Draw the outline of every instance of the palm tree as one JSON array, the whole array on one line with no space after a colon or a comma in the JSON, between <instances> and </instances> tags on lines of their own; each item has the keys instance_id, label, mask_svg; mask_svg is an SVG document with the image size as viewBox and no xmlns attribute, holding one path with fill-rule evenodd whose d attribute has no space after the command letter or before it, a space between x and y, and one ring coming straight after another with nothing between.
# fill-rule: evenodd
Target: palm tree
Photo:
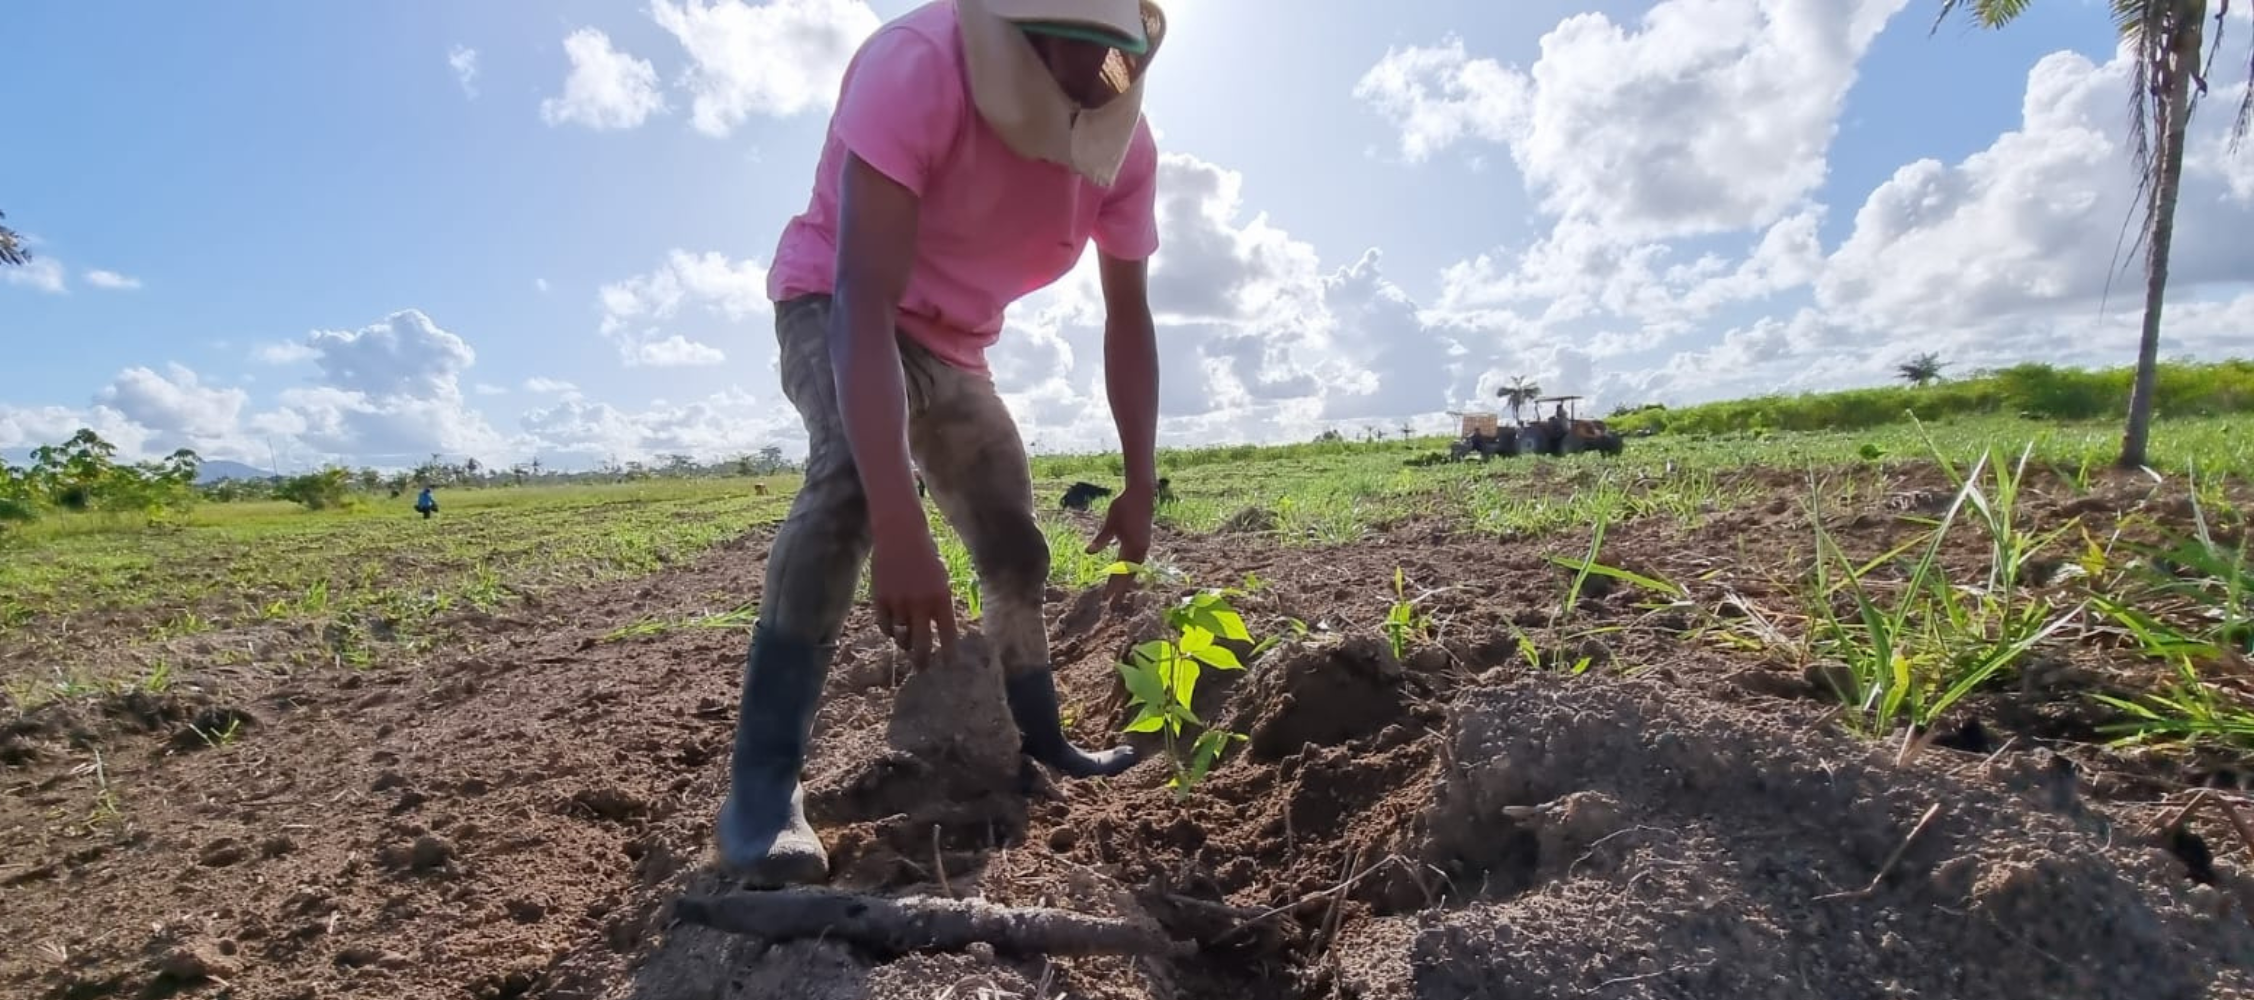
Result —
<instances>
[{"instance_id":1,"label":"palm tree","mask_svg":"<svg viewBox=\"0 0 2254 1000\"><path fill-rule=\"evenodd\" d=\"M28 262L31 256L28 250L24 249L21 238L17 233L4 225L0 225L0 264L15 265L19 266ZM5 213L0 211L0 219L5 219Z\"/></svg>"},{"instance_id":2,"label":"palm tree","mask_svg":"<svg viewBox=\"0 0 2254 1000\"><path fill-rule=\"evenodd\" d=\"M1518 423L1522 408L1540 397L1542 390L1539 384L1522 375L1513 375L1509 384L1497 389L1497 398L1504 400L1514 423Z\"/></svg>"},{"instance_id":3,"label":"palm tree","mask_svg":"<svg viewBox=\"0 0 2254 1000\"><path fill-rule=\"evenodd\" d=\"M1934 352L1926 352L1913 357L1910 361L1897 365L1896 369L1899 377L1921 388L1942 377L1941 372L1945 365Z\"/></svg>"},{"instance_id":4,"label":"palm tree","mask_svg":"<svg viewBox=\"0 0 2254 1000\"><path fill-rule=\"evenodd\" d=\"M2143 210L2146 292L2138 361L2119 466L2133 469L2146 464L2163 303L2190 116L2207 87L2201 60L2208 0L2109 0L2120 35L2134 50L2131 132ZM1951 13L1961 11L1980 27L1995 29L2013 22L2029 8L2033 0L1941 0L1935 31ZM2254 122L2254 87L2249 87L2233 125L2231 145L2234 153ZM2222 43L2222 20L2228 13L2231 0L2216 0L2218 31L2207 57L2210 62ZM2161 135L2156 158L2149 138L2156 127ZM2249 62L2249 76L2254 79L2254 59Z\"/></svg>"}]
</instances>

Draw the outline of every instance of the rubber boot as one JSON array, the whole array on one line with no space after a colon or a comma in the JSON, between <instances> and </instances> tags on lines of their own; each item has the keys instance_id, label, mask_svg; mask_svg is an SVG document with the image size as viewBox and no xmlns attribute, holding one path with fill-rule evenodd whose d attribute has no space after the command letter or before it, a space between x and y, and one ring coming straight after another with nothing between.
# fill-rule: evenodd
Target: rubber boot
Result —
<instances>
[{"instance_id":1,"label":"rubber boot","mask_svg":"<svg viewBox=\"0 0 2254 1000\"><path fill-rule=\"evenodd\" d=\"M823 882L828 876L828 858L819 837L803 816L801 774L814 717L835 646L792 639L757 625L747 658L731 765L731 788L716 823L716 840L722 869L749 888L769 888Z\"/></svg>"},{"instance_id":2,"label":"rubber boot","mask_svg":"<svg viewBox=\"0 0 2254 1000\"><path fill-rule=\"evenodd\" d=\"M1090 753L1071 744L1062 732L1058 700L1052 668L1044 667L1009 676L1005 682L1005 692L1013 719L1022 736L1022 751L1025 755L1066 775L1077 778L1117 775L1132 767L1138 760L1134 747L1124 745L1105 751Z\"/></svg>"}]
</instances>

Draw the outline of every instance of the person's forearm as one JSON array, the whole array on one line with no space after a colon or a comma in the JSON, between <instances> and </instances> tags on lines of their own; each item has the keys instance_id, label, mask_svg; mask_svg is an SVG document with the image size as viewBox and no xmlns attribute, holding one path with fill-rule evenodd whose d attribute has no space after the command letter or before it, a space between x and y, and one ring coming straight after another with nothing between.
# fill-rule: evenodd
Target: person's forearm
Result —
<instances>
[{"instance_id":1,"label":"person's forearm","mask_svg":"<svg viewBox=\"0 0 2254 1000\"><path fill-rule=\"evenodd\" d=\"M1122 448L1126 485L1130 488L1149 488L1156 485L1155 440L1159 393L1159 375L1154 325L1148 312L1138 312L1106 318L1105 359L1107 394Z\"/></svg>"},{"instance_id":2,"label":"person's forearm","mask_svg":"<svg viewBox=\"0 0 2254 1000\"><path fill-rule=\"evenodd\" d=\"M879 295L871 294L850 282L840 281L834 300L829 343L844 432L867 498L873 526L924 517L910 473L904 382L894 326L895 307Z\"/></svg>"}]
</instances>

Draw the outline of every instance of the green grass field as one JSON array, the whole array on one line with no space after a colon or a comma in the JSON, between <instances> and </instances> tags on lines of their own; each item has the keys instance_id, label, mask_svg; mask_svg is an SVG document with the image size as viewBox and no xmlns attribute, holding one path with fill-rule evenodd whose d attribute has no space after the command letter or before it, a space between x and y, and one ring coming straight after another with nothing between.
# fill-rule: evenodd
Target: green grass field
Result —
<instances>
[{"instance_id":1,"label":"green grass field","mask_svg":"<svg viewBox=\"0 0 2254 1000\"><path fill-rule=\"evenodd\" d=\"M17 534L0 561L0 643L8 692L20 705L87 690L115 689L173 673L160 652L167 641L258 626L329 629L322 653L348 666L367 666L380 645L415 653L442 632L432 624L466 609L490 611L528 594L654 573L784 516L794 483L776 476L762 497L743 479L653 479L615 485L449 490L440 518L415 517L408 498L368 498L353 509L312 512L281 502L209 503L158 529L94 515L45 517ZM1286 544L1345 544L1405 520L1429 520L1479 534L1530 535L1586 530L1599 521L1658 513L1690 523L1761 493L1733 473L1746 469L1874 468L1940 454L1963 464L1990 447L2007 461L2032 444L2036 463L2075 483L2106 462L2119 442L2114 424L2060 425L1989 417L1849 432L1631 438L1624 455L1420 465L1413 460L1445 450L1444 438L1168 451L1160 461L1178 499L1160 512L1167 529L1208 532L1252 510ZM1075 479L1117 485L1118 456L1042 456L1033 463L1058 583L1080 587L1102 579L1112 559L1082 552L1094 523L1058 512L1055 498ZM2219 418L2163 423L2155 437L2159 470L2246 479L2254 472L2254 445ZM967 599L975 599L969 555L942 529L941 547ZM716 608L682 610L683 617L729 611L750 598L716 595Z\"/></svg>"}]
</instances>

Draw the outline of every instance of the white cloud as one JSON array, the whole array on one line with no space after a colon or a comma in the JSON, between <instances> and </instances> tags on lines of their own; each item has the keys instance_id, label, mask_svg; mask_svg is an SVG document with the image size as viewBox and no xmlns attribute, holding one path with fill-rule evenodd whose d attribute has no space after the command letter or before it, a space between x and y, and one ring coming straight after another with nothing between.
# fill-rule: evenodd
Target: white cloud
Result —
<instances>
[{"instance_id":1,"label":"white cloud","mask_svg":"<svg viewBox=\"0 0 2254 1000\"><path fill-rule=\"evenodd\" d=\"M863 0L772 0L756 4L735 0L654 0L650 16L677 39L691 60L680 82L693 96L691 124L705 134L723 138L749 116L787 117L830 105L856 47L880 26L879 18Z\"/></svg>"},{"instance_id":2,"label":"white cloud","mask_svg":"<svg viewBox=\"0 0 2254 1000\"><path fill-rule=\"evenodd\" d=\"M550 286L548 282L545 278L537 277L533 279L533 284L536 290L544 294L550 290Z\"/></svg>"},{"instance_id":3,"label":"white cloud","mask_svg":"<svg viewBox=\"0 0 2254 1000\"><path fill-rule=\"evenodd\" d=\"M184 446L202 452L225 448L236 433L238 420L249 399L245 390L204 385L198 374L182 365L171 364L164 375L142 366L128 368L94 397L99 407L114 411L149 431L140 446L159 453Z\"/></svg>"},{"instance_id":4,"label":"white cloud","mask_svg":"<svg viewBox=\"0 0 2254 1000\"><path fill-rule=\"evenodd\" d=\"M448 52L448 63L466 96L474 100L478 94L475 82L479 72L478 53L475 49L457 45Z\"/></svg>"},{"instance_id":5,"label":"white cloud","mask_svg":"<svg viewBox=\"0 0 2254 1000\"><path fill-rule=\"evenodd\" d=\"M475 363L475 353L462 338L439 327L420 310L408 309L393 313L380 322L352 331L316 331L304 342L315 353L313 358L334 388L382 396L397 395L436 397L458 392L458 374Z\"/></svg>"},{"instance_id":6,"label":"white cloud","mask_svg":"<svg viewBox=\"0 0 2254 1000\"><path fill-rule=\"evenodd\" d=\"M575 383L565 380L535 376L526 379L522 386L525 391L541 395L553 395L567 401L574 401L584 398L584 394Z\"/></svg>"},{"instance_id":7,"label":"white cloud","mask_svg":"<svg viewBox=\"0 0 2254 1000\"><path fill-rule=\"evenodd\" d=\"M716 366L726 362L726 355L722 350L701 342L689 340L677 333L657 340L636 343L627 355L628 364L646 367L693 367Z\"/></svg>"},{"instance_id":8,"label":"white cloud","mask_svg":"<svg viewBox=\"0 0 2254 1000\"><path fill-rule=\"evenodd\" d=\"M0 267L0 278L12 285L21 285L52 294L63 294L67 292L66 277L63 267L52 258L37 257L22 265Z\"/></svg>"},{"instance_id":9,"label":"white cloud","mask_svg":"<svg viewBox=\"0 0 2254 1000\"><path fill-rule=\"evenodd\" d=\"M639 411L622 410L607 403L588 403L573 399L525 413L521 421L532 448L545 455L576 464L647 459L658 454L681 453L706 461L753 452L771 445L783 447L789 453L804 454L805 436L794 409L778 398L767 400L737 388L678 406L661 401Z\"/></svg>"},{"instance_id":10,"label":"white cloud","mask_svg":"<svg viewBox=\"0 0 2254 1000\"><path fill-rule=\"evenodd\" d=\"M258 346L252 353L252 357L261 364L281 366L312 360L317 353L311 345L301 342L278 342Z\"/></svg>"},{"instance_id":11,"label":"white cloud","mask_svg":"<svg viewBox=\"0 0 2254 1000\"><path fill-rule=\"evenodd\" d=\"M499 396L508 394L510 390L505 386L497 384L484 382L474 383L473 389L476 394L482 396Z\"/></svg>"},{"instance_id":12,"label":"white cloud","mask_svg":"<svg viewBox=\"0 0 2254 1000\"><path fill-rule=\"evenodd\" d=\"M2111 275L2113 309L2136 312L2142 303L2141 259L2122 238L2135 236L2136 181L2123 125L2132 64L2123 54L2101 66L2076 53L2063 52L2044 57L2028 74L2022 125L1953 167L1928 158L1905 165L1869 196L1855 217L1855 230L1833 255L1818 287L1818 299L1829 310L1863 329L1913 331L1968 342L1982 324L2033 314L2094 311ZM2202 286L2254 282L2254 259L2244 252L2246 233L2254 227L2254 191L2242 193L2229 158L2204 155L2187 159L2172 251L2170 296L2183 298ZM2210 153L2224 147L2238 95L2219 91L2194 123L2190 147Z\"/></svg>"},{"instance_id":13,"label":"white cloud","mask_svg":"<svg viewBox=\"0 0 2254 1000\"><path fill-rule=\"evenodd\" d=\"M135 290L143 286L140 279L124 275L114 271L99 269L93 269L85 272L83 276L87 284L93 287L111 290Z\"/></svg>"},{"instance_id":14,"label":"white cloud","mask_svg":"<svg viewBox=\"0 0 2254 1000\"><path fill-rule=\"evenodd\" d=\"M1353 95L1393 119L1401 134L1402 155L1414 164L1465 139L1507 144L1528 117L1531 87L1527 78L1489 59L1470 58L1460 37L1450 35L1435 47L1393 48L1355 84Z\"/></svg>"},{"instance_id":15,"label":"white cloud","mask_svg":"<svg viewBox=\"0 0 2254 1000\"><path fill-rule=\"evenodd\" d=\"M1435 415L1475 389L1494 355L1490 345L1474 351L1463 340L1492 341L1488 330L1436 323L1379 271L1377 253L1368 251L1343 268L1327 268L1313 247L1259 215L1243 218L1242 175L1192 156L1166 153L1161 160L1159 217L1163 250L1152 264L1151 289L1163 360L1160 400L1162 443L1191 445L1216 439L1302 440L1329 426L1397 428L1407 418L1432 427ZM1013 309L1003 339L988 357L998 386L1034 447L1054 449L1104 448L1117 444L1101 374L1103 312L1092 254L1066 278Z\"/></svg>"},{"instance_id":16,"label":"white cloud","mask_svg":"<svg viewBox=\"0 0 2254 1000\"><path fill-rule=\"evenodd\" d=\"M740 327L746 320L771 313L771 303L766 294L767 267L754 260L731 261L726 255L712 251L697 253L674 249L654 271L601 286L597 297L603 313L598 332L617 345L626 364L657 367L720 364L726 359L723 350L664 328L691 318L683 315L685 306L708 325L715 316L727 327Z\"/></svg>"},{"instance_id":17,"label":"white cloud","mask_svg":"<svg viewBox=\"0 0 2254 1000\"><path fill-rule=\"evenodd\" d=\"M657 75L651 63L616 49L605 32L592 28L582 28L565 37L564 48L572 67L561 96L544 99L540 107L541 118L549 124L576 123L594 130L638 128L650 115L665 113L666 105L657 85Z\"/></svg>"},{"instance_id":18,"label":"white cloud","mask_svg":"<svg viewBox=\"0 0 2254 1000\"><path fill-rule=\"evenodd\" d=\"M1728 232L1771 225L1794 210L1821 184L1840 108L1863 55L1886 22L1909 0L1660 0L1632 31L1595 12L1569 17L1542 38L1540 59L1524 72L1470 56L1453 37L1436 48L1392 49L1357 85L1357 95L1399 123L1405 155L1416 160L1469 137L1504 141L1544 211L1567 220L1586 220L1627 241Z\"/></svg>"}]
</instances>

